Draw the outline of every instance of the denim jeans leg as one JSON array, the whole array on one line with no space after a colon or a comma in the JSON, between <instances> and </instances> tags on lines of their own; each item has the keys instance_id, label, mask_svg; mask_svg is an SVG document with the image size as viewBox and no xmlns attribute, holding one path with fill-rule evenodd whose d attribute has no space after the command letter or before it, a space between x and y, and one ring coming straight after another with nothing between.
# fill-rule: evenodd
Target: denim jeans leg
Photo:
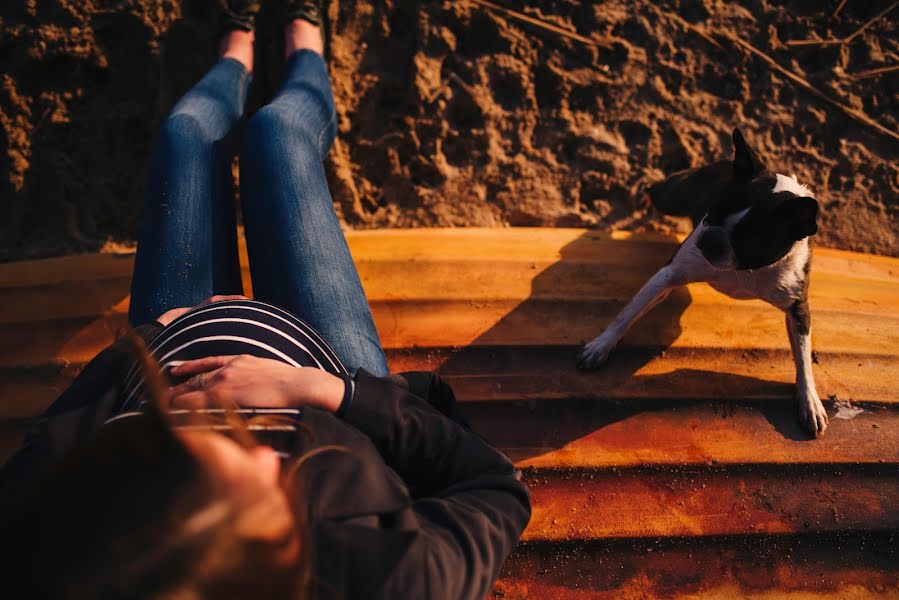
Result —
<instances>
[{"instance_id":1,"label":"denim jeans leg","mask_svg":"<svg viewBox=\"0 0 899 600\"><path fill-rule=\"evenodd\" d=\"M291 54L282 87L271 103L256 113L248 124L241 153L240 178L243 215L255 297L286 309L307 322L321 333L352 373L360 366L377 375L388 375L387 364L361 283L336 215L328 188L323 162L336 134L336 114L326 65L321 56L307 49Z\"/></svg>"},{"instance_id":2,"label":"denim jeans leg","mask_svg":"<svg viewBox=\"0 0 899 600\"><path fill-rule=\"evenodd\" d=\"M149 322L171 308L191 306L214 294L237 294L242 292L237 249L230 157L227 147L227 136L243 112L250 76L245 67L233 59L223 57L175 106L161 126L154 144L148 170L144 208L132 283L129 319L134 326Z\"/></svg>"}]
</instances>

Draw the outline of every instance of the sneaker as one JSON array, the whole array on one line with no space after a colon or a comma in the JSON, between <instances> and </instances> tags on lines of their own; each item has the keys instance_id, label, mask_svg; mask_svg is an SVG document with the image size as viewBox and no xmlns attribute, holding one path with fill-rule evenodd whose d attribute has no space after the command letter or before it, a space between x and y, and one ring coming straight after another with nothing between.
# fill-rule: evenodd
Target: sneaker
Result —
<instances>
[{"instance_id":1,"label":"sneaker","mask_svg":"<svg viewBox=\"0 0 899 600\"><path fill-rule=\"evenodd\" d=\"M222 34L234 30L241 30L249 32L255 31L255 18L260 9L261 4L260 0L219 0L222 11L220 17Z\"/></svg>"},{"instance_id":2,"label":"sneaker","mask_svg":"<svg viewBox=\"0 0 899 600\"><path fill-rule=\"evenodd\" d=\"M301 19L322 28L326 15L322 0L285 0L285 16L287 21L291 21L297 19Z\"/></svg>"},{"instance_id":3,"label":"sneaker","mask_svg":"<svg viewBox=\"0 0 899 600\"><path fill-rule=\"evenodd\" d=\"M318 27L321 33L325 55L328 56L328 30L327 13L325 5L326 0L284 0L285 16L287 22L297 19L304 20Z\"/></svg>"}]
</instances>

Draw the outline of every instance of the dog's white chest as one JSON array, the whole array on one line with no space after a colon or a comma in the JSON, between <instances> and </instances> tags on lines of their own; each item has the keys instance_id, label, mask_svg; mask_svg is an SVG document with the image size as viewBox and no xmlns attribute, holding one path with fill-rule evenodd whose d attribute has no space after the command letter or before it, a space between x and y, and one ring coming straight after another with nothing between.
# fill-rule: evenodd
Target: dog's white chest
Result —
<instances>
[{"instance_id":1,"label":"dog's white chest","mask_svg":"<svg viewBox=\"0 0 899 600\"><path fill-rule=\"evenodd\" d=\"M787 255L775 263L758 269L750 270L722 269L713 267L702 255L696 244L700 228L696 228L682 245L671 262L669 275L664 284L671 285L681 285L686 283L704 281L718 291L736 299L761 299L781 309L785 309L802 296L806 278L805 268L810 252L807 238L796 243Z\"/></svg>"},{"instance_id":2,"label":"dog's white chest","mask_svg":"<svg viewBox=\"0 0 899 600\"><path fill-rule=\"evenodd\" d=\"M707 280L711 287L735 299L750 299L759 298L781 309L785 309L801 296L805 285L806 274L805 269L809 254L808 240L804 239L796 243L789 253L777 262L762 268L751 270L715 270Z\"/></svg>"}]
</instances>

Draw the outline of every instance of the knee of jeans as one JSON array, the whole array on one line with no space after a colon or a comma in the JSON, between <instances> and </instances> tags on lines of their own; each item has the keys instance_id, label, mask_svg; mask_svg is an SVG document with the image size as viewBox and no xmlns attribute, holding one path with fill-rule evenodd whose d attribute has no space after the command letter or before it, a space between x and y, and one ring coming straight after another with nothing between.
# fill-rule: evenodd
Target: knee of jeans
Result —
<instances>
[{"instance_id":1,"label":"knee of jeans","mask_svg":"<svg viewBox=\"0 0 899 600\"><path fill-rule=\"evenodd\" d=\"M159 136L168 145L176 145L180 147L192 147L198 145L211 145L214 141L208 135L199 119L188 113L176 113L168 116L160 127Z\"/></svg>"},{"instance_id":2,"label":"knee of jeans","mask_svg":"<svg viewBox=\"0 0 899 600\"><path fill-rule=\"evenodd\" d=\"M322 145L319 136L325 137L322 132L314 131L310 123L303 119L296 118L296 114L292 111L276 105L267 105L258 111L248 122L244 143L257 149L268 148L280 154L288 153L292 155L296 154L302 146L306 146L320 156L322 152Z\"/></svg>"}]
</instances>

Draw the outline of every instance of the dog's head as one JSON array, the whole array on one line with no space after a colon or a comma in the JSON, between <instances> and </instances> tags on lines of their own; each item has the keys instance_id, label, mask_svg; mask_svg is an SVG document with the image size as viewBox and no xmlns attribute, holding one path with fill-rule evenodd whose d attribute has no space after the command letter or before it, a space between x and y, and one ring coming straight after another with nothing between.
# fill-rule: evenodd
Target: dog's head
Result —
<instances>
[{"instance_id":1,"label":"dog's head","mask_svg":"<svg viewBox=\"0 0 899 600\"><path fill-rule=\"evenodd\" d=\"M769 171L756 153L747 143L738 129L734 129L732 136L735 149L732 179L712 205L702 222L697 245L703 255L713 266L724 269L755 269L775 263L786 255L797 241L816 233L819 204L810 190L791 177Z\"/></svg>"}]
</instances>

